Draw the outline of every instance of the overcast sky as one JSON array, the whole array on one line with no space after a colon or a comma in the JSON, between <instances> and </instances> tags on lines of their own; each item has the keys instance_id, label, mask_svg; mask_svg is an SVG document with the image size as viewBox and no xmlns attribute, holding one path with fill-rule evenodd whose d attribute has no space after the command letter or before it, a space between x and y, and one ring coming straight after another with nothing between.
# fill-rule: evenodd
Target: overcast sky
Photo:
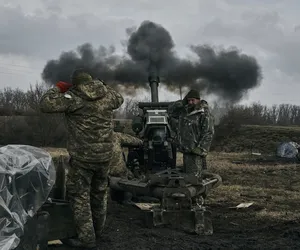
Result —
<instances>
[{"instance_id":1,"label":"overcast sky","mask_svg":"<svg viewBox=\"0 0 300 250\"><path fill-rule=\"evenodd\" d=\"M0 0L0 88L8 87L28 89L31 84L41 81L41 73L47 61L51 59L57 59L61 52L75 49L79 45L88 42L96 46L103 45L107 46L113 44L120 47L120 41L126 37L125 29L134 26L139 26L143 20L149 20L163 25L171 34L176 44L176 50L183 55L189 44L202 44L207 43L219 46L236 46L247 54L255 56L262 68L264 77L261 86L250 92L244 103L255 102L259 101L267 105L286 103L300 105L300 69L300 19L299 14L300 2L295 0L202 0L189 0L185 1L173 0L133 0L129 1L115 0L15 0ZM170 95L168 99L177 99L177 95Z\"/></svg>"}]
</instances>

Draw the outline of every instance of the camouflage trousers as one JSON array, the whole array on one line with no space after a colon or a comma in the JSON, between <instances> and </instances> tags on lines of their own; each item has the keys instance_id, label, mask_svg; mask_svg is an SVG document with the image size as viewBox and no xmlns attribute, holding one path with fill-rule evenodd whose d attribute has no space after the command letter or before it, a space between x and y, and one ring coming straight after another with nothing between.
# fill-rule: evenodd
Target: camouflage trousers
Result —
<instances>
[{"instance_id":1,"label":"camouflage trousers","mask_svg":"<svg viewBox=\"0 0 300 250\"><path fill-rule=\"evenodd\" d=\"M206 158L198 155L185 153L183 155L183 169L184 173L192 173L200 175L205 168L206 170Z\"/></svg>"},{"instance_id":2,"label":"camouflage trousers","mask_svg":"<svg viewBox=\"0 0 300 250\"><path fill-rule=\"evenodd\" d=\"M102 233L105 223L107 210L108 188L109 162L103 163L88 163L79 161L74 159L70 159L70 167L66 184L68 199L70 202L74 215L74 220L79 240L88 245L95 244Z\"/></svg>"},{"instance_id":3,"label":"camouflage trousers","mask_svg":"<svg viewBox=\"0 0 300 250\"><path fill-rule=\"evenodd\" d=\"M203 157L199 156L199 155L184 153L183 156L183 172L189 174L194 174L198 176L201 176L203 172ZM204 193L197 196L193 197L192 198L192 203L202 205L206 196L206 193Z\"/></svg>"}]
</instances>

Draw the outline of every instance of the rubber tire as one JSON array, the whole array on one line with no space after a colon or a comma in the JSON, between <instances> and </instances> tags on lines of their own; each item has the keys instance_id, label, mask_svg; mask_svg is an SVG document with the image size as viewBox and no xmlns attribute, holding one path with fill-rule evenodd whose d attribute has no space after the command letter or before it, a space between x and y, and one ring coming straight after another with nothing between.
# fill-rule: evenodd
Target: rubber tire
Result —
<instances>
[{"instance_id":1,"label":"rubber tire","mask_svg":"<svg viewBox=\"0 0 300 250\"><path fill-rule=\"evenodd\" d=\"M124 202L123 201L125 200L125 193L124 191L114 190L115 189L110 189L110 196L112 201L115 201L120 204Z\"/></svg>"}]
</instances>

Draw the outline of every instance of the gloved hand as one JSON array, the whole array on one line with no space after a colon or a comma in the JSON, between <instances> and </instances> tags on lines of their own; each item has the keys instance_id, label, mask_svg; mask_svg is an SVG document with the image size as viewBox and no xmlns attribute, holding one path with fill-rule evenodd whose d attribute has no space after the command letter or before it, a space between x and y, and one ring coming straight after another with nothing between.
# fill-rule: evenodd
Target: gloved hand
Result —
<instances>
[{"instance_id":1,"label":"gloved hand","mask_svg":"<svg viewBox=\"0 0 300 250\"><path fill-rule=\"evenodd\" d=\"M72 84L61 81L60 81L56 84L56 88L57 87L59 88L61 93L63 93L69 90L69 88L73 86Z\"/></svg>"},{"instance_id":2,"label":"gloved hand","mask_svg":"<svg viewBox=\"0 0 300 250\"><path fill-rule=\"evenodd\" d=\"M198 147L194 148L191 152L191 153L201 156L206 156L207 154L206 150L204 150Z\"/></svg>"}]
</instances>

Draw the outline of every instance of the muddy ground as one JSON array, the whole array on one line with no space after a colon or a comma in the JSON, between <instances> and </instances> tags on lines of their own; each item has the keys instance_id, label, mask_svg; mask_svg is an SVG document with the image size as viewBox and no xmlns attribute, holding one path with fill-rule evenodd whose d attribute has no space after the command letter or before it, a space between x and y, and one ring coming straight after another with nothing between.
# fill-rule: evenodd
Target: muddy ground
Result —
<instances>
[{"instance_id":1,"label":"muddy ground","mask_svg":"<svg viewBox=\"0 0 300 250\"><path fill-rule=\"evenodd\" d=\"M223 177L223 184L212 192L209 197L207 203L213 214L214 235L210 236L198 236L167 228L150 229L145 227L143 221L143 213L137 207L121 205L110 202L108 216L101 249L105 250L122 249L236 249L300 249L300 164L294 163L269 161L249 161L248 155L230 154L212 154L209 159L209 168ZM253 202L252 207L241 209L231 208L242 202ZM51 247L51 249L63 249L59 247Z\"/></svg>"}]
</instances>

